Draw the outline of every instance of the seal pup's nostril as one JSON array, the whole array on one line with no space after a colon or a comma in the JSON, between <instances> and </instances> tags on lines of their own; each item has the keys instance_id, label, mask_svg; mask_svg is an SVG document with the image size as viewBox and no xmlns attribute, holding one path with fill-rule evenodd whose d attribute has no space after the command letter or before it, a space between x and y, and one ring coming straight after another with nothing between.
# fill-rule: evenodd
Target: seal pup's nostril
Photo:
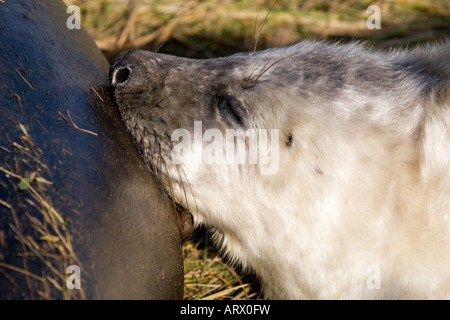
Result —
<instances>
[{"instance_id":1,"label":"seal pup's nostril","mask_svg":"<svg viewBox=\"0 0 450 320\"><path fill-rule=\"evenodd\" d=\"M114 70L113 71L113 72L111 80L111 84L114 85L125 83L129 79L131 72L132 72L130 68L126 67L119 67Z\"/></svg>"}]
</instances>

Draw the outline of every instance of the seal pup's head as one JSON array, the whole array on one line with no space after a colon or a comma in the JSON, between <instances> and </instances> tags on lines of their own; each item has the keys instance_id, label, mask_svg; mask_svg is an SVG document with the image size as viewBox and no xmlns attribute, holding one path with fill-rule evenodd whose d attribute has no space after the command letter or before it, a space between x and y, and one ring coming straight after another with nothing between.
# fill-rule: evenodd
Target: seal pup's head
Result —
<instances>
[{"instance_id":1,"label":"seal pup's head","mask_svg":"<svg viewBox=\"0 0 450 320\"><path fill-rule=\"evenodd\" d=\"M152 170L163 182L174 199L192 212L196 223L224 220L224 227L229 227L234 215L245 215L245 194L259 203L254 192L263 192L260 180L268 180L267 189L278 188L280 184L271 180L275 174L279 177L290 173L280 169L280 149L293 149L293 127L299 124L289 109L295 106L293 102L295 79L288 74L295 73L290 62L284 63L293 55L289 51L244 53L225 58L200 60L182 58L140 50L131 50L123 53L117 57L110 71L110 82L115 87L114 95L123 119Z\"/></svg>"}]
</instances>

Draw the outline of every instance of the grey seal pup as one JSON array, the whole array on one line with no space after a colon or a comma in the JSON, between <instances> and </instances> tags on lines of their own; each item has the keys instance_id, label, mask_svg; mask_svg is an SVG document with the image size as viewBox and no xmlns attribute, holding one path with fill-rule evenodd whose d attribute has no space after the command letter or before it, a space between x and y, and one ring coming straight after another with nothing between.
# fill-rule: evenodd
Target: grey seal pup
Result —
<instances>
[{"instance_id":1,"label":"grey seal pup","mask_svg":"<svg viewBox=\"0 0 450 320\"><path fill-rule=\"evenodd\" d=\"M292 46L234 55L223 58L196 60L139 50L127 51L118 56L110 71L110 80L121 116L147 163L171 197L192 213L195 223L212 225L216 243L231 260L253 270L259 276L265 297L275 299L315 299L450 298L450 43L446 41L409 50L378 51L360 43L341 44L318 41L305 41Z\"/></svg>"}]
</instances>

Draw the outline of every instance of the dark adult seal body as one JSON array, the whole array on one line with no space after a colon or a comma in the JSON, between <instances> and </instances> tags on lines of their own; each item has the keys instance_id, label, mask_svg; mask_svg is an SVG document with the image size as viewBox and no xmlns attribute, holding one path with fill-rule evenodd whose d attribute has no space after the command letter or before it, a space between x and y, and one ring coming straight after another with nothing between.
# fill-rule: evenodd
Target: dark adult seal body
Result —
<instances>
[{"instance_id":1,"label":"dark adult seal body","mask_svg":"<svg viewBox=\"0 0 450 320\"><path fill-rule=\"evenodd\" d=\"M101 86L106 84L109 65L93 41L84 30L70 30L65 26L69 15L61 1L49 0L36 1L15 0L0 3L0 141L0 299L67 299L71 298L104 299L179 299L183 297L183 270L179 224L175 213L141 159L107 92Z\"/></svg>"},{"instance_id":2,"label":"dark adult seal body","mask_svg":"<svg viewBox=\"0 0 450 320\"><path fill-rule=\"evenodd\" d=\"M254 270L261 280L263 293L270 298L450 298L450 42L430 45L412 50L380 52L359 44L334 44L306 41L290 47L240 54L218 59L194 60L143 51L126 51L116 59L110 73L115 97L124 121L144 156L174 199L192 212L195 221L213 226L217 242L231 259ZM229 130L239 132L233 140L249 147L243 155L244 162L224 163L209 161L226 151L235 150L224 143ZM256 129L259 135L258 163L252 163L251 147ZM275 164L273 172L262 172L268 164ZM186 161L192 152L195 161Z\"/></svg>"}]
</instances>

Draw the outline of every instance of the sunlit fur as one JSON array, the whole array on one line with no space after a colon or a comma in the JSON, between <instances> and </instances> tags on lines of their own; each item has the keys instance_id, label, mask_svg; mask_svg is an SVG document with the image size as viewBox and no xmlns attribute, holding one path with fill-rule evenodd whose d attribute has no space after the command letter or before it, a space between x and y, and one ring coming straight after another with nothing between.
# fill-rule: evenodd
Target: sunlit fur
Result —
<instances>
[{"instance_id":1,"label":"sunlit fur","mask_svg":"<svg viewBox=\"0 0 450 320\"><path fill-rule=\"evenodd\" d=\"M171 182L169 191L176 201L189 208L197 224L208 224L214 228L217 242L231 259L255 271L261 280L264 297L278 299L329 298L450 298L450 46L448 42L410 50L379 52L358 44L328 44L321 42L302 42L294 46L229 57L226 76L214 78L215 67L220 68L224 61L182 59L138 51L121 58L120 63L141 67L149 77L153 76L147 60L160 62L169 59L173 69L168 70L161 92L177 95L176 83L195 86L204 83L205 96L214 92L214 80L241 101L248 115L247 128L280 129L280 166L277 175L262 176L255 165L170 165L168 152L162 152L163 166L158 178ZM116 87L118 104L127 125L147 159L154 162L150 153L136 137L137 128L157 125L130 109L133 104L119 93L133 82ZM185 105L167 100L164 107L196 115L198 120L206 120L200 108L212 105L206 98L184 88L185 93L194 104ZM227 126L222 116L216 112L215 125L223 131ZM170 112L162 110L158 116L168 122ZM151 108L148 98L142 98L144 108ZM292 140L288 146L285 138L290 135Z\"/></svg>"}]
</instances>

